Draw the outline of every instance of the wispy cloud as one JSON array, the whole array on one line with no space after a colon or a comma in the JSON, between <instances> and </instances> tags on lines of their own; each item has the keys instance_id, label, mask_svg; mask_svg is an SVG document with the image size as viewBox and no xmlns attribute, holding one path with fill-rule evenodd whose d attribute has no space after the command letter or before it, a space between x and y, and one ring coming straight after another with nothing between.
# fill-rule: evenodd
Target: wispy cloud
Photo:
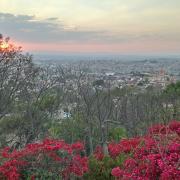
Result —
<instances>
[{"instance_id":1,"label":"wispy cloud","mask_svg":"<svg viewBox=\"0 0 180 180\"><path fill-rule=\"evenodd\" d=\"M1 33L4 33L23 41L34 42L55 42L53 43L60 42L76 42L74 41L83 42L94 41L105 38L105 32L99 31L88 31L90 30L85 31L79 30L75 28L66 27L58 18L54 17L42 20L38 20L35 16L21 15L16 15L4 13L0 13L0 24L1 30L0 28Z\"/></svg>"},{"instance_id":2,"label":"wispy cloud","mask_svg":"<svg viewBox=\"0 0 180 180\"><path fill-rule=\"evenodd\" d=\"M82 43L80 42L86 43L90 42L101 43L117 43L130 42L138 40L138 41L149 40L165 40L172 39L178 40L179 38L178 33L160 32L151 32L150 30L145 32L130 32L132 31L127 32L123 30L120 32L111 32L111 30L103 31L99 30L82 30L75 27L71 27L65 26L63 22L56 17L52 17L44 19L38 19L34 16L24 15L15 15L7 13L0 13L0 29L1 33L2 33L17 39L20 41L46 43L50 42L59 43L70 43L75 42Z\"/></svg>"}]
</instances>

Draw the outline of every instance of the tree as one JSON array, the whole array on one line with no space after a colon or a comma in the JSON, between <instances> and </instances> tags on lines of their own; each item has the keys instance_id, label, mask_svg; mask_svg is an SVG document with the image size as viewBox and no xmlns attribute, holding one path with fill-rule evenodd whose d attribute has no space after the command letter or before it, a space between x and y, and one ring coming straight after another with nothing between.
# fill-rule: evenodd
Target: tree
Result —
<instances>
[{"instance_id":1,"label":"tree","mask_svg":"<svg viewBox=\"0 0 180 180\"><path fill-rule=\"evenodd\" d=\"M9 144L14 147L24 146L25 145L36 140L47 133L47 129L45 126L49 117L52 112L54 107L51 103L56 104L53 102L48 102L48 95L50 91L52 96L52 90L56 80L53 75L54 72L48 69L43 69L35 66L32 61L32 56L28 54L24 54L21 50L21 48L17 47L9 42L9 38L4 39L1 35L0 46L0 125L1 141ZM5 43L6 45L2 45Z\"/></svg>"},{"instance_id":2,"label":"tree","mask_svg":"<svg viewBox=\"0 0 180 180\"><path fill-rule=\"evenodd\" d=\"M180 115L180 108L179 110L180 102L180 81L177 81L179 82L169 84L164 91L163 95L166 97L167 100L168 98L169 106L172 104L173 112L173 118L175 118L175 119L179 117Z\"/></svg>"},{"instance_id":3,"label":"tree","mask_svg":"<svg viewBox=\"0 0 180 180\"><path fill-rule=\"evenodd\" d=\"M19 123L13 123L10 121L16 119L16 117L19 117L19 122L21 121L23 112L24 112L24 108L22 108L26 102L24 97L28 97L27 91L28 92L32 91L33 87L33 80L36 76L37 70L34 66L32 62L32 56L28 54L23 54L20 47L16 47L16 46L10 43L9 38L4 39L2 35L0 37L0 121L1 125L6 122L8 118L9 123L15 124L13 128L17 131L21 126L19 126ZM10 133L9 136L10 137L8 141L10 142L14 141L14 134L11 134L12 133L12 129L11 128L8 132ZM0 128L1 132L5 133L4 129Z\"/></svg>"}]
</instances>

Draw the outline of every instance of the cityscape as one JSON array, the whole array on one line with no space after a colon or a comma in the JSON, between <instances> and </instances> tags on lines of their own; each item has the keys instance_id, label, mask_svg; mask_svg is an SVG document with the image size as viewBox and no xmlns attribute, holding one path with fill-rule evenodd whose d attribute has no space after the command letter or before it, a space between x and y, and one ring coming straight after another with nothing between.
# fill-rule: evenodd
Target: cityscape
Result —
<instances>
[{"instance_id":1,"label":"cityscape","mask_svg":"<svg viewBox=\"0 0 180 180\"><path fill-rule=\"evenodd\" d=\"M67 56L55 56L55 58L44 55L43 57L39 56L34 56L34 62L41 66L46 66L50 65L52 67L61 66L66 68L71 67L74 72L83 72L86 76L85 82L92 84L99 81L99 86L105 86L103 87L109 86L113 89L114 88L122 88L126 86L137 87L142 90L147 88L151 86L163 89L168 85L172 83L175 83L180 80L180 59L172 57L173 58L159 58L153 57L148 59L140 60L144 58L141 57L139 61L137 57L132 61L132 57L123 61L123 57L116 56L115 58L110 57L94 57L92 60L90 56L81 57L81 58L74 56L75 57ZM73 85L73 78L69 83Z\"/></svg>"}]
</instances>

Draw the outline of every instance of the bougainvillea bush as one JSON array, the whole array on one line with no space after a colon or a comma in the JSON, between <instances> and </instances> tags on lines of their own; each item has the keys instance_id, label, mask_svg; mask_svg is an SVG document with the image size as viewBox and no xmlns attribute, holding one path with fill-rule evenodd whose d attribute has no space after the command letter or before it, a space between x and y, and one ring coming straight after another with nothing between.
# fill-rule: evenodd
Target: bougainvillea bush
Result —
<instances>
[{"instance_id":1,"label":"bougainvillea bush","mask_svg":"<svg viewBox=\"0 0 180 180\"><path fill-rule=\"evenodd\" d=\"M57 140L47 139L40 143L36 143L27 145L24 149L17 151L15 150L11 152L8 147L3 149L1 153L0 160L0 179L16 180L23 179L69 179L73 177L81 177L88 169L88 162L87 157L83 156L84 147L82 143L78 142L71 145L67 144L63 141Z\"/></svg>"},{"instance_id":2,"label":"bougainvillea bush","mask_svg":"<svg viewBox=\"0 0 180 180\"><path fill-rule=\"evenodd\" d=\"M111 142L108 146L109 152L109 156L104 156L101 147L97 147L94 153L93 157L89 158L89 168L88 175L86 172L86 179L107 180L164 180L176 180L180 179L180 121L172 121L167 125L156 125L150 128L148 132L145 136L141 137L132 138L126 139L122 139L119 143Z\"/></svg>"},{"instance_id":3,"label":"bougainvillea bush","mask_svg":"<svg viewBox=\"0 0 180 180\"><path fill-rule=\"evenodd\" d=\"M120 141L120 143L116 144L110 144L109 147L110 154L114 159L122 154L120 153L128 153L129 157L124 161L122 165L113 168L111 173L116 179L121 180L128 180L132 179L145 180L154 180L158 179L163 180L176 180L180 179L180 122L176 121L171 121L167 126L163 125L157 125L151 128L146 136L125 140Z\"/></svg>"},{"instance_id":4,"label":"bougainvillea bush","mask_svg":"<svg viewBox=\"0 0 180 180\"><path fill-rule=\"evenodd\" d=\"M84 154L84 147L82 143L78 142L74 144L67 144L63 141L59 140L46 139L41 143L28 144L25 148L18 151L15 150L11 151L8 147L3 149L0 156L0 179L16 180L21 179L63 179L67 180L72 179L99 180L176 180L180 179L180 121L172 121L167 125L156 125L150 128L145 136L126 139L121 139L119 143L112 142L108 144L109 156L104 156L101 147L99 146L95 149L94 154L88 158Z\"/></svg>"}]
</instances>

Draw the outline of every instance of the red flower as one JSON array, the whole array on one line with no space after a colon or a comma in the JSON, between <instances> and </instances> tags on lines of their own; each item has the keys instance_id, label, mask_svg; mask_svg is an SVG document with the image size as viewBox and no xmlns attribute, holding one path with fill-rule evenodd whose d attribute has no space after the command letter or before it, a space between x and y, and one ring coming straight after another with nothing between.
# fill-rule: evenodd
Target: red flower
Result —
<instances>
[{"instance_id":1,"label":"red flower","mask_svg":"<svg viewBox=\"0 0 180 180\"><path fill-rule=\"evenodd\" d=\"M82 151L84 149L84 145L80 142L75 142L77 143L72 144L72 148L73 150Z\"/></svg>"},{"instance_id":2,"label":"red flower","mask_svg":"<svg viewBox=\"0 0 180 180\"><path fill-rule=\"evenodd\" d=\"M101 146L97 146L94 152L94 155L96 159L101 161L104 157L103 151Z\"/></svg>"},{"instance_id":3,"label":"red flower","mask_svg":"<svg viewBox=\"0 0 180 180\"><path fill-rule=\"evenodd\" d=\"M87 158L80 155L82 150L84 152L84 146L82 143L78 142L71 145L65 143L64 141L60 140L49 139L45 139L42 143L36 143L27 145L26 147L18 151L14 150L13 152L9 152L9 148L5 148L0 154L3 158L3 161L0 166L0 175L9 180L19 180L22 176L22 172L29 171L28 169L34 169L36 172L36 168L44 168L48 157L49 165L51 165L44 170L51 172L57 172L61 175L66 179L68 179L72 173L77 176L81 176L88 171L88 162ZM31 179L35 178L31 175Z\"/></svg>"},{"instance_id":4,"label":"red flower","mask_svg":"<svg viewBox=\"0 0 180 180\"><path fill-rule=\"evenodd\" d=\"M118 167L114 168L113 168L111 172L111 174L115 177L119 177L123 175L123 171Z\"/></svg>"}]
</instances>

